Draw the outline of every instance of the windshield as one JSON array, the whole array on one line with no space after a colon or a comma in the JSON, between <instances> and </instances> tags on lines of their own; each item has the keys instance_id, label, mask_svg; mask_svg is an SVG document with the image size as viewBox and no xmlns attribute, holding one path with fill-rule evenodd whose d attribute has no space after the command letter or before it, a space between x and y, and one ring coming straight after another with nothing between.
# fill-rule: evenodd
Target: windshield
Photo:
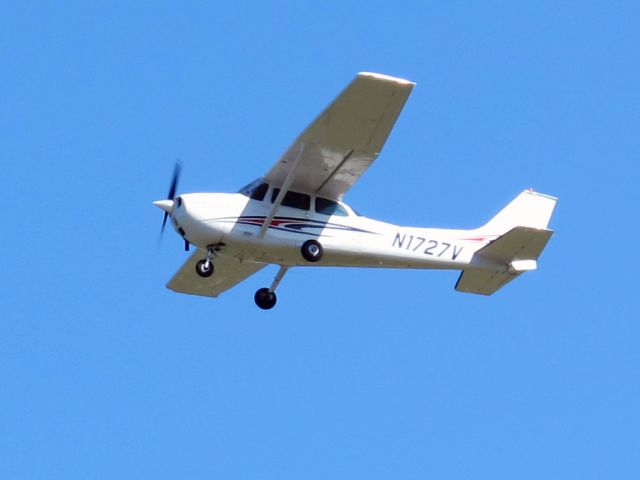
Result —
<instances>
[{"instance_id":1,"label":"windshield","mask_svg":"<svg viewBox=\"0 0 640 480\"><path fill-rule=\"evenodd\" d=\"M257 179L255 180L244 187L240 189L238 193L240 193L246 196L250 197L254 190L262 184L262 179Z\"/></svg>"}]
</instances>

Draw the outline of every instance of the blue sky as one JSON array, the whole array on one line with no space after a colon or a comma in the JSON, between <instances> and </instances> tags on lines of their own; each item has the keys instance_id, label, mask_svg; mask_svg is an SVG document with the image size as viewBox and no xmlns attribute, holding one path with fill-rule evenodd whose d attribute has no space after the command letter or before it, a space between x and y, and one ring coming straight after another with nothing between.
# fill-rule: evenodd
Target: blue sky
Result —
<instances>
[{"instance_id":1,"label":"blue sky","mask_svg":"<svg viewBox=\"0 0 640 480\"><path fill-rule=\"evenodd\" d=\"M636 478L640 467L640 353L635 248L637 238L640 10L635 2L341 2L5 2L0 9L0 149L4 206L0 288L0 478L259 478L416 478L567 479ZM482 224L525 187L560 197L551 226L557 231L540 260L540 267L488 299L454 292L456 272L315 269L290 271L279 289L279 306L265 313L253 305L253 291L270 283L276 268L267 269L216 300L176 295L163 286L186 258L179 238L170 231L158 242L162 214L150 203L166 195L174 160L181 157L184 168L179 191L233 191L266 172L299 133L359 70L403 76L418 83L380 158L344 200L366 215L401 224L470 228Z\"/></svg>"}]
</instances>

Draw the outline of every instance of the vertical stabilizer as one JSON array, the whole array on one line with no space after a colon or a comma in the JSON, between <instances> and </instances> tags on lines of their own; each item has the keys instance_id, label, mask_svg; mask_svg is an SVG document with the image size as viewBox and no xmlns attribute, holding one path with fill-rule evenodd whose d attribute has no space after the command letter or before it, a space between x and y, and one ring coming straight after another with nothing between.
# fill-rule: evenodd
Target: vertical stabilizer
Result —
<instances>
[{"instance_id":1,"label":"vertical stabilizer","mask_svg":"<svg viewBox=\"0 0 640 480\"><path fill-rule=\"evenodd\" d=\"M526 190L520 194L506 206L494 217L480 229L488 234L501 235L518 226L528 227L540 229L546 229L548 225L557 201L557 198L530 190Z\"/></svg>"}]
</instances>

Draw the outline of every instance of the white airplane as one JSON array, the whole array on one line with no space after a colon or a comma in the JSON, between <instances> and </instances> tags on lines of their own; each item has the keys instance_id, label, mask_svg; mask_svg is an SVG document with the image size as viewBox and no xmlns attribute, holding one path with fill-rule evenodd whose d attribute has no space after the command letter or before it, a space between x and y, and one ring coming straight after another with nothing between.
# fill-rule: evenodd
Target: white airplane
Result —
<instances>
[{"instance_id":1,"label":"white airplane","mask_svg":"<svg viewBox=\"0 0 640 480\"><path fill-rule=\"evenodd\" d=\"M454 269L462 271L455 288L462 292L490 295L525 271L536 270L538 258L553 232L547 228L557 199L531 190L524 191L482 227L471 230L403 227L363 217L343 202L342 198L378 156L415 83L406 80L376 73L360 73L346 88L295 141L266 175L243 188L237 193L192 193L175 196L179 170L177 164L167 200L153 202L165 212L162 229L169 216L175 229L184 240L186 250L191 243L197 250L167 284L168 288L180 293L216 297L269 264L280 266L271 286L257 290L254 299L258 307L270 310L276 303L276 289L289 268L300 266L334 266L437 269Z\"/></svg>"}]
</instances>

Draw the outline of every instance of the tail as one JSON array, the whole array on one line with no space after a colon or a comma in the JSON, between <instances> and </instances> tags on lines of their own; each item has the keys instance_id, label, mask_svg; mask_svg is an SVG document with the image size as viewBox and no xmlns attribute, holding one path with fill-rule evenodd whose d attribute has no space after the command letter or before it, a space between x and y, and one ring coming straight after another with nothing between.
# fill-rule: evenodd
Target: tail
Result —
<instances>
[{"instance_id":1,"label":"tail","mask_svg":"<svg viewBox=\"0 0 640 480\"><path fill-rule=\"evenodd\" d=\"M548 225L557 201L557 198L529 190L525 190L514 199L486 224L479 229L482 233L489 235L500 235L505 233L517 226L521 226L542 229L546 229Z\"/></svg>"},{"instance_id":2,"label":"tail","mask_svg":"<svg viewBox=\"0 0 640 480\"><path fill-rule=\"evenodd\" d=\"M499 235L492 242L475 252L469 267L464 269L456 285L456 290L471 293L490 295L525 271L537 269L537 260L554 231L547 228L557 201L554 197L527 190L514 199L486 224L476 231L484 235Z\"/></svg>"}]
</instances>

